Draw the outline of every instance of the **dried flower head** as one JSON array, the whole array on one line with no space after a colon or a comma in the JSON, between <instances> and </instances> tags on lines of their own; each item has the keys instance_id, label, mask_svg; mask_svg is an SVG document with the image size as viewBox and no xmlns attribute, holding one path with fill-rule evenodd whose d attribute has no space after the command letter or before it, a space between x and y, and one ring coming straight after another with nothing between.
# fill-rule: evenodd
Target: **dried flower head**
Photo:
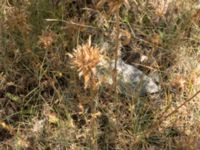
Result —
<instances>
[{"instance_id":1,"label":"dried flower head","mask_svg":"<svg viewBox=\"0 0 200 150\"><path fill-rule=\"evenodd\" d=\"M28 23L28 17L27 12L23 9L18 9L14 7L10 7L5 14L6 14L5 20L7 25L8 25L9 29L15 31L13 30L17 29L25 35L27 35L31 29Z\"/></svg>"},{"instance_id":2,"label":"dried flower head","mask_svg":"<svg viewBox=\"0 0 200 150\"><path fill-rule=\"evenodd\" d=\"M18 149L29 149L31 146L30 140L29 142L28 139L26 136L22 135L16 139L16 147L18 147Z\"/></svg>"},{"instance_id":3,"label":"dried flower head","mask_svg":"<svg viewBox=\"0 0 200 150\"><path fill-rule=\"evenodd\" d=\"M178 90L181 91L183 91L185 89L187 81L186 83L186 81L184 77L180 75L176 75L172 81L171 80L172 87L173 87Z\"/></svg>"},{"instance_id":4,"label":"dried flower head","mask_svg":"<svg viewBox=\"0 0 200 150\"><path fill-rule=\"evenodd\" d=\"M158 34L153 34L150 38L150 42L155 46L159 46L162 42L161 36Z\"/></svg>"},{"instance_id":5,"label":"dried flower head","mask_svg":"<svg viewBox=\"0 0 200 150\"><path fill-rule=\"evenodd\" d=\"M128 9L130 6L128 0L100 0L97 4L97 8L103 7L102 6L106 3L107 3L109 7L109 14L114 13L118 10L119 10L119 8L124 4Z\"/></svg>"},{"instance_id":6,"label":"dried flower head","mask_svg":"<svg viewBox=\"0 0 200 150\"><path fill-rule=\"evenodd\" d=\"M79 72L79 76L83 76L84 80L84 82L85 88L89 87L94 88L96 88L99 83L97 76L97 66L100 62L103 57L104 56L100 53L100 49L97 47L95 47L91 46L91 38L89 38L88 43L82 45L77 47L73 52L74 53L68 55L71 57L71 63L73 66L73 67L77 68L78 72Z\"/></svg>"},{"instance_id":7,"label":"dried flower head","mask_svg":"<svg viewBox=\"0 0 200 150\"><path fill-rule=\"evenodd\" d=\"M122 45L126 45L130 44L131 40L131 33L127 30L125 30L121 29L120 32L119 36L121 40L122 44Z\"/></svg>"},{"instance_id":8,"label":"dried flower head","mask_svg":"<svg viewBox=\"0 0 200 150\"><path fill-rule=\"evenodd\" d=\"M54 34L50 32L48 33L46 33L40 36L39 39L39 44L41 44L45 47L43 48L49 48L52 44L54 41Z\"/></svg>"}]
</instances>

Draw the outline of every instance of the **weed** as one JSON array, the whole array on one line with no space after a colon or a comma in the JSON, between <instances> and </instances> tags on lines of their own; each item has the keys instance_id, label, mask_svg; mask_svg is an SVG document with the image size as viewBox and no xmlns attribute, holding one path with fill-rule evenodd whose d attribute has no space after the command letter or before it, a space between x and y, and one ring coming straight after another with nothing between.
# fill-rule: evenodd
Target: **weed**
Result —
<instances>
[{"instance_id":1,"label":"weed","mask_svg":"<svg viewBox=\"0 0 200 150\"><path fill-rule=\"evenodd\" d=\"M199 63L200 59L199 36L200 32L198 3L194 0L131 0L70 0L66 1L54 0L42 0L38 1L30 0L0 0L0 149L68 149L72 150L91 149L113 150L118 149L199 149L199 125L200 117L199 104L200 70ZM132 90L130 86L124 87L119 93L119 74L124 71L118 71L117 63L119 60L139 69L157 83L162 89L157 93L142 96ZM140 90L139 86L134 91ZM124 90L132 92L124 92Z\"/></svg>"}]
</instances>

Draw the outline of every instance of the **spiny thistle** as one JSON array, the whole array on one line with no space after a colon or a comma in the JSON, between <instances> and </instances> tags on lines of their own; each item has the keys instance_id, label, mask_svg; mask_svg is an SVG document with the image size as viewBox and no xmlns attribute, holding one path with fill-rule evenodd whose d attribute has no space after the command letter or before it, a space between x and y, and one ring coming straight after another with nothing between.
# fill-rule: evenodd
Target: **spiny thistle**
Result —
<instances>
[{"instance_id":1,"label":"spiny thistle","mask_svg":"<svg viewBox=\"0 0 200 150\"><path fill-rule=\"evenodd\" d=\"M84 87L86 88L88 87L95 88L99 85L99 81L97 75L97 66L101 61L103 57L104 56L100 53L100 49L97 47L95 47L91 46L91 39L90 37L87 43L77 47L78 48L74 49L72 54L67 54L70 56L71 60L71 64L76 68L79 73L79 76L82 76L84 79Z\"/></svg>"}]
</instances>

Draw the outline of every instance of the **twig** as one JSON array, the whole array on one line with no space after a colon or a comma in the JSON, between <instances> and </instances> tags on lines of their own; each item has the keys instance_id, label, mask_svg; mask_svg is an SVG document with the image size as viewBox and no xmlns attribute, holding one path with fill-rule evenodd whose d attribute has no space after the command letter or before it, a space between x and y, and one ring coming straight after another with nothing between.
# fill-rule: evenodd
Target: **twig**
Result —
<instances>
[{"instance_id":1,"label":"twig","mask_svg":"<svg viewBox=\"0 0 200 150\"><path fill-rule=\"evenodd\" d=\"M45 19L46 21L51 22L63 22L70 25L75 25L76 26L88 28L92 28L96 29L99 27L96 27L84 24L77 23L72 21L68 21L57 19Z\"/></svg>"},{"instance_id":2,"label":"twig","mask_svg":"<svg viewBox=\"0 0 200 150\"><path fill-rule=\"evenodd\" d=\"M140 66L151 70L157 70L155 71L159 70L150 66L144 65L139 63L135 63L133 62L132 64Z\"/></svg>"},{"instance_id":3,"label":"twig","mask_svg":"<svg viewBox=\"0 0 200 150\"><path fill-rule=\"evenodd\" d=\"M198 91L192 96L186 100L181 104L174 110L167 115L165 117L163 113L162 116L164 117L162 117L152 125L153 129L152 127L151 129L146 131L145 133L147 134L152 132L155 128L156 127L157 127L165 120L171 116L178 111L181 107L185 105L192 100L199 94L200 94L200 90Z\"/></svg>"},{"instance_id":4,"label":"twig","mask_svg":"<svg viewBox=\"0 0 200 150\"><path fill-rule=\"evenodd\" d=\"M161 123L166 119L178 111L181 107L185 105L189 102L199 94L200 94L200 90L196 92L193 96L186 100L181 104L174 110L170 113L164 117L162 117L164 118L160 120Z\"/></svg>"},{"instance_id":5,"label":"twig","mask_svg":"<svg viewBox=\"0 0 200 150\"><path fill-rule=\"evenodd\" d=\"M181 104L174 110L170 113L168 115L164 116L164 114L161 115L165 117L161 117L159 120L152 124L151 128L150 129L145 131L141 134L139 135L141 136L145 136L149 135L153 130L154 132L154 129L158 127L162 122L175 113L183 106L185 105L192 100L199 94L200 94L200 90L198 91L192 96L186 100Z\"/></svg>"},{"instance_id":6,"label":"twig","mask_svg":"<svg viewBox=\"0 0 200 150\"><path fill-rule=\"evenodd\" d=\"M116 13L116 47L114 55L114 61L115 59L113 74L113 82L114 90L117 91L117 67L118 53L120 45L119 41L120 27L120 23L119 8Z\"/></svg>"}]
</instances>

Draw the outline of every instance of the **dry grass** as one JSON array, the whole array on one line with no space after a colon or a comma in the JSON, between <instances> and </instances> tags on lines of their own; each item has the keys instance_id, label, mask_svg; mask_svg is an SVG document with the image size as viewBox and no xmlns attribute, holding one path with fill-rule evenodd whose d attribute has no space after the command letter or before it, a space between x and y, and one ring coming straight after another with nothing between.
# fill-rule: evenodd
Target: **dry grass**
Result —
<instances>
[{"instance_id":1,"label":"dry grass","mask_svg":"<svg viewBox=\"0 0 200 150\"><path fill-rule=\"evenodd\" d=\"M165 0L84 0L53 1L43 0L38 1L30 0L0 0L0 149L26 149L41 150L45 149L60 150L68 149L72 150L93 149L111 150L126 149L137 149L152 150L161 149L165 150L178 149L193 150L200 149L199 136L200 126L199 107L200 107L198 91L200 90L200 50L199 41L200 33L199 10L197 1L193 0ZM103 61L116 61L120 57L127 63L135 66L156 80L163 90L157 95L149 95L141 98L136 92L131 95L119 94L116 89L117 85L117 70L106 70L102 68ZM109 74L113 80L113 85L109 85L104 82Z\"/></svg>"}]
</instances>

